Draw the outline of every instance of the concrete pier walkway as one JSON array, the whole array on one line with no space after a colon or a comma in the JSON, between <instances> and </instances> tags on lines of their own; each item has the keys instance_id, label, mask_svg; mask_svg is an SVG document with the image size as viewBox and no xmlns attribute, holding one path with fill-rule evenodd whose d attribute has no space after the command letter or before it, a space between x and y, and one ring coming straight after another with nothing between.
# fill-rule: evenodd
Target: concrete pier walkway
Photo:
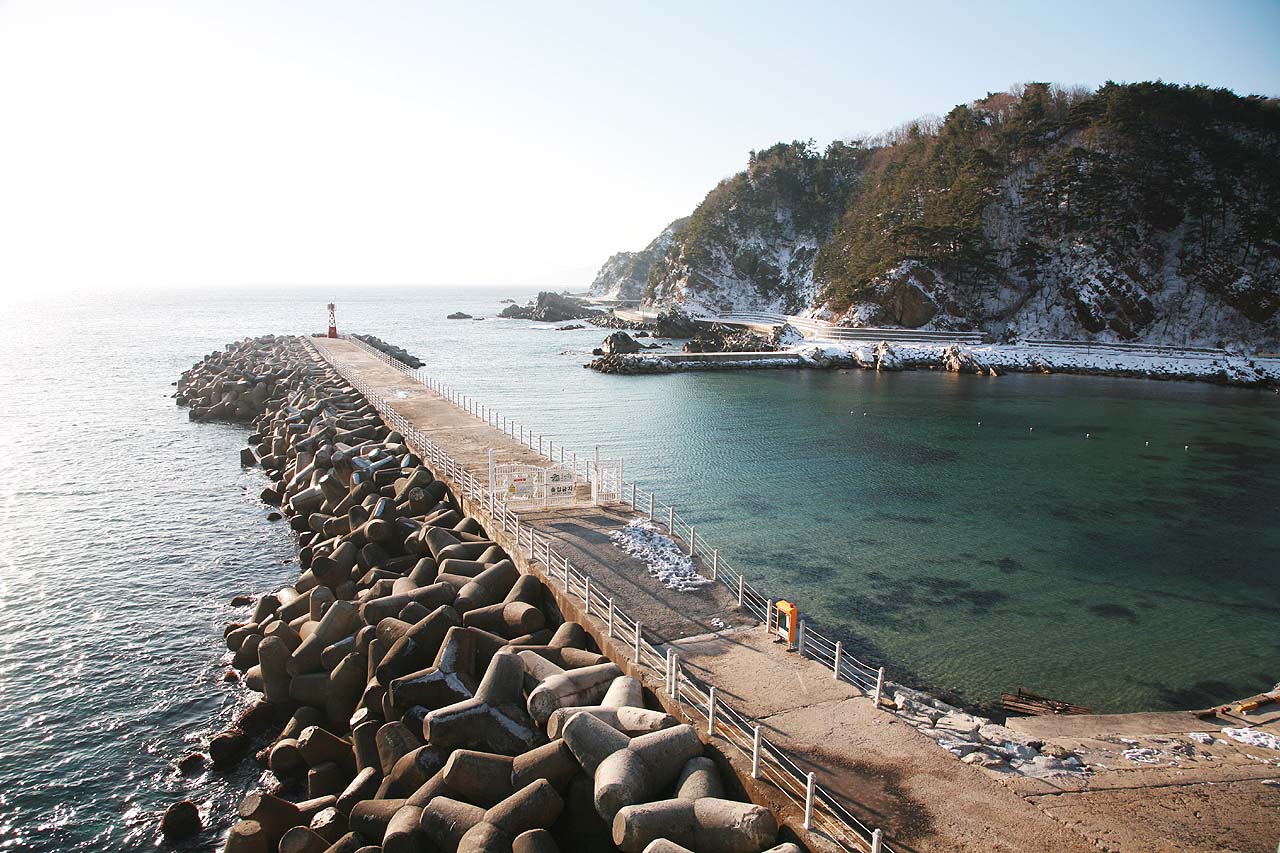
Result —
<instances>
[{"instance_id":1,"label":"concrete pier walkway","mask_svg":"<svg viewBox=\"0 0 1280 853\"><path fill-rule=\"evenodd\" d=\"M1166 847L1114 843L1139 837L1122 829L1137 817L1122 810L1090 811L1087 799L1074 811L1039 785L1020 789L989 771L963 763L897 716L880 708L817 662L797 656L772 640L752 616L738 608L735 596L718 583L688 593L669 589L649 574L645 565L613 545L611 534L640 516L626 503L600 507L583 500L566 506L520 511L520 518L591 579L592 588L642 624L648 641L677 651L684 671L715 687L724 701L746 717L759 721L767 738L787 752L803 772L811 772L837 802L865 824L884 829L886 844L899 853L907 851L1095 851L1101 843L1122 851L1180 849L1181 839L1195 837L1167 821ZM346 340L313 339L313 343L328 359L341 359L365 384L478 478L485 479L491 448L499 461L545 465L547 459ZM725 755L742 777L749 775L750 764L728 749ZM814 837L814 849L838 849ZM1215 815L1215 825L1229 824L1229 815ZM1222 849L1249 849L1229 843Z\"/></svg>"}]
</instances>

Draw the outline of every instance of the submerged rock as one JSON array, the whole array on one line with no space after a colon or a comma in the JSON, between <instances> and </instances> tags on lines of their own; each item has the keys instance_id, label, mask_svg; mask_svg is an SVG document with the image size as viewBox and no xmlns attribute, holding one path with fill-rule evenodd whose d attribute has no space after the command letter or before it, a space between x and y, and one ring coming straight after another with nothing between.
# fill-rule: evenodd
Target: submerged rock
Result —
<instances>
[{"instance_id":1,"label":"submerged rock","mask_svg":"<svg viewBox=\"0 0 1280 853\"><path fill-rule=\"evenodd\" d=\"M473 319L472 315L467 314L463 312L459 311L447 315L446 319L454 320Z\"/></svg>"}]
</instances>

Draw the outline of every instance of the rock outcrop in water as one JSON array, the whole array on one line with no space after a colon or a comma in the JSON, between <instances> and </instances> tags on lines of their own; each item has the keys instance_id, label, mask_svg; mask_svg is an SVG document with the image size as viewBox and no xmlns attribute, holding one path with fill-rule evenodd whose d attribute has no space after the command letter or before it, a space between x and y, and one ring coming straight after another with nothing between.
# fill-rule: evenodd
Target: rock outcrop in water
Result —
<instances>
[{"instance_id":1,"label":"rock outcrop in water","mask_svg":"<svg viewBox=\"0 0 1280 853\"><path fill-rule=\"evenodd\" d=\"M246 753L251 739L264 745L257 755L280 783L244 797L226 851L548 851L577 849L759 851L775 843L778 827L769 809L725 798L724 786L693 728L645 704L641 685L595 649L581 625L564 620L554 597L536 576L520 573L515 561L378 413L300 338L262 338L233 345L182 376L177 399L244 417L227 390L249 376L274 375L255 418L247 462L258 462L273 482L263 499L280 506L299 538L301 574L289 585L257 599L250 619L226 626L226 643L247 686L263 696L219 742L217 761L225 767Z\"/></svg>"},{"instance_id":2,"label":"rock outcrop in water","mask_svg":"<svg viewBox=\"0 0 1280 853\"><path fill-rule=\"evenodd\" d=\"M524 306L512 304L503 309L498 316L504 318L527 319L548 322L564 322L572 320L588 319L603 313L590 307L580 300L552 292L540 292L534 303Z\"/></svg>"}]
</instances>

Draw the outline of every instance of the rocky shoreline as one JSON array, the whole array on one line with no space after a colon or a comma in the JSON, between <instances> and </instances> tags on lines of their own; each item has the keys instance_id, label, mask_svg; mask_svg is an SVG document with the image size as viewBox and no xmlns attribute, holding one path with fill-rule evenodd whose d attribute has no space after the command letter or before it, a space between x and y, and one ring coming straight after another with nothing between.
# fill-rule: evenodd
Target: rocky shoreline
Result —
<instances>
[{"instance_id":1,"label":"rocky shoreline","mask_svg":"<svg viewBox=\"0 0 1280 853\"><path fill-rule=\"evenodd\" d=\"M271 481L260 497L280 509L298 536L300 576L274 592L239 600L253 612L224 631L233 669L260 698L207 746L215 768L232 768L256 749L265 787L244 797L224 848L231 853L405 853L422 850L552 853L561 850L800 852L794 843L777 844L779 828L771 810L730 797L738 784L706 756L698 733L647 700L640 683L600 652L581 625L564 619L551 592L513 560L367 401L301 338L268 336L239 342L205 358L180 378L175 398L195 420L227 419L252 424L241 464L260 465ZM184 800L167 812L161 830L171 841L201 831L198 807Z\"/></svg>"}]
</instances>

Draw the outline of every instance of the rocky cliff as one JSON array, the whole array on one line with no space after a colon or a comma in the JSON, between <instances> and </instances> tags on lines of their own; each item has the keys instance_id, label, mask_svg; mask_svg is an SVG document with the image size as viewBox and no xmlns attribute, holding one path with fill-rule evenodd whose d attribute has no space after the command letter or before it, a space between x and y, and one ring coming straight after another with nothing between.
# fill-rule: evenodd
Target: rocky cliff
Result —
<instances>
[{"instance_id":1,"label":"rocky cliff","mask_svg":"<svg viewBox=\"0 0 1280 853\"><path fill-rule=\"evenodd\" d=\"M984 330L997 337L1089 338L1272 350L1280 348L1280 107L1275 100L1198 87L1145 83L1080 90L1033 84L956 107L942 120L912 123L877 139L833 144L823 153L806 143L781 144L751 155L748 169L714 188L681 228L669 229L647 249L646 303L679 303L698 311L760 310L821 315L848 324Z\"/></svg>"},{"instance_id":2,"label":"rocky cliff","mask_svg":"<svg viewBox=\"0 0 1280 853\"><path fill-rule=\"evenodd\" d=\"M687 225L689 218L685 216L669 224L649 245L637 252L619 252L611 256L601 268L588 290L589 295L624 300L638 300L642 298L653 264L666 253L675 240L675 235Z\"/></svg>"}]
</instances>

